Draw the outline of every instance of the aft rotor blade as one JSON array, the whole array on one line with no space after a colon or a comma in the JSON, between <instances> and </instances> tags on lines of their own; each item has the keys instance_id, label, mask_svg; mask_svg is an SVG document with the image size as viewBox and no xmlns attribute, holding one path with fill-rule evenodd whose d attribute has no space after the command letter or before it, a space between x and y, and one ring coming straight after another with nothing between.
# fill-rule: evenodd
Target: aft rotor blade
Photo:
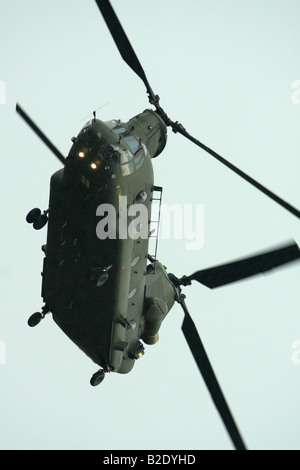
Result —
<instances>
[{"instance_id":1,"label":"aft rotor blade","mask_svg":"<svg viewBox=\"0 0 300 470\"><path fill-rule=\"evenodd\" d=\"M185 285L191 282L189 281L195 280L204 285L210 288L214 288L241 280L267 271L290 262L294 261L300 258L300 253L299 246L294 242L284 247L257 255L246 258L229 263L199 271L187 277L184 276L179 282Z\"/></svg>"},{"instance_id":2,"label":"aft rotor blade","mask_svg":"<svg viewBox=\"0 0 300 470\"><path fill-rule=\"evenodd\" d=\"M66 159L61 153L52 143L25 112L20 106L18 103L16 106L16 111L26 122L31 128L40 138L55 155L64 165L66 161Z\"/></svg>"},{"instance_id":3,"label":"aft rotor blade","mask_svg":"<svg viewBox=\"0 0 300 470\"><path fill-rule=\"evenodd\" d=\"M174 123L169 120L165 114L166 120L165 119L166 124L171 126L174 132L176 133L178 132L208 153L230 169L259 190L272 199L287 210L293 214L298 218L300 218L300 211L296 208L267 188L250 176L231 163L223 157L213 150L202 143L197 139L190 135L186 130L180 123L176 122ZM162 119L165 113L162 110Z\"/></svg>"},{"instance_id":4,"label":"aft rotor blade","mask_svg":"<svg viewBox=\"0 0 300 470\"><path fill-rule=\"evenodd\" d=\"M236 450L247 450L241 435L234 420L233 416L226 401L213 369L211 365L202 342L192 319L188 311L183 299L182 297L179 301L185 313L184 320L182 326L182 330L202 376L205 382L209 392L227 430Z\"/></svg>"},{"instance_id":5,"label":"aft rotor blade","mask_svg":"<svg viewBox=\"0 0 300 470\"><path fill-rule=\"evenodd\" d=\"M145 73L123 28L113 8L108 0L95 0L111 34L120 53L123 59L136 74L141 78L145 85L150 98L150 102L154 104L158 102L158 97L154 93L150 86Z\"/></svg>"}]
</instances>

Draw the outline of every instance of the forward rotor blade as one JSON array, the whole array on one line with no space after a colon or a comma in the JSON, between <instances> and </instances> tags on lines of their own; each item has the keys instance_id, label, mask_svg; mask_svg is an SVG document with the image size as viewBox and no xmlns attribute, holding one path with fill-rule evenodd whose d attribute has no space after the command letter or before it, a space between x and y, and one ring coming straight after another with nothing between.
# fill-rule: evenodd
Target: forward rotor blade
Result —
<instances>
[{"instance_id":1,"label":"forward rotor blade","mask_svg":"<svg viewBox=\"0 0 300 470\"><path fill-rule=\"evenodd\" d=\"M184 320L182 326L182 330L202 376L205 382L209 392L227 430L236 450L246 450L246 447L244 443L222 391L214 372L194 323L188 311L183 299L182 297L179 301L185 313Z\"/></svg>"},{"instance_id":2,"label":"forward rotor blade","mask_svg":"<svg viewBox=\"0 0 300 470\"><path fill-rule=\"evenodd\" d=\"M195 280L204 285L210 288L214 288L240 280L257 274L262 273L277 267L296 260L300 258L300 253L299 246L294 242L284 247L257 255L246 258L222 265L195 272L194 274L186 277L185 276L179 281L186 286L190 281Z\"/></svg>"},{"instance_id":3,"label":"forward rotor blade","mask_svg":"<svg viewBox=\"0 0 300 470\"><path fill-rule=\"evenodd\" d=\"M16 106L16 111L26 122L31 128L40 138L46 145L63 164L65 164L66 160L66 159L61 153L52 143L46 136L31 119L20 106L18 103Z\"/></svg>"},{"instance_id":4,"label":"forward rotor blade","mask_svg":"<svg viewBox=\"0 0 300 470\"><path fill-rule=\"evenodd\" d=\"M146 75L120 22L109 1L110 0L95 0L119 51L123 59L129 66L142 80L146 87L150 103L155 105L157 112L164 121L167 126L170 126L175 133L179 132L182 135L204 150L219 161L252 185L300 219L300 211L250 176L231 163L219 154L202 143L197 139L190 135L180 123L172 121L165 112L159 105L159 96L155 95L147 79Z\"/></svg>"},{"instance_id":5,"label":"forward rotor blade","mask_svg":"<svg viewBox=\"0 0 300 470\"><path fill-rule=\"evenodd\" d=\"M224 158L216 152L208 147L192 136L191 136L181 124L177 122L172 122L169 120L169 124L165 121L167 125L170 125L175 133L179 132L182 135L204 150L219 161L241 177L280 205L293 214L298 218L300 218L300 211L296 208L267 188Z\"/></svg>"},{"instance_id":6,"label":"forward rotor blade","mask_svg":"<svg viewBox=\"0 0 300 470\"><path fill-rule=\"evenodd\" d=\"M151 88L144 71L124 30L116 14L108 0L95 0L111 34L120 53L123 59L136 74L141 78L145 85L150 98L150 102L154 104L158 102L158 97L156 96Z\"/></svg>"}]
</instances>

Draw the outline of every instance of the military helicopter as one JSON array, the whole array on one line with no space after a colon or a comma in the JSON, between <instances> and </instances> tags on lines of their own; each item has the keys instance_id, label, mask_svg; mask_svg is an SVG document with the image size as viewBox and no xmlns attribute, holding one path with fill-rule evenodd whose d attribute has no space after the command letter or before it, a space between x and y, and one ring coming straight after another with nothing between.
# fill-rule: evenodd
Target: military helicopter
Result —
<instances>
[{"instance_id":1,"label":"military helicopter","mask_svg":"<svg viewBox=\"0 0 300 470\"><path fill-rule=\"evenodd\" d=\"M16 111L63 164L63 168L51 175L49 205L45 211L35 208L28 213L26 219L37 231L47 225L47 242L42 248L45 255L43 267L42 294L44 305L41 312L34 313L28 320L28 325L34 328L50 311L55 322L72 341L100 367L90 380L92 386L100 385L107 373L114 372L123 374L131 371L136 360L143 356L146 346L157 343L160 326L175 303L179 303L185 313L182 330L205 382L236 449L246 449L245 444L232 415L185 302L182 287L196 281L212 289L270 270L276 267L300 259L299 247L294 243L240 260L198 271L188 276L179 277L167 271L163 264L149 253L149 235L151 220L151 208L156 192L161 193L161 187L155 186L152 161L164 150L167 140L167 127L183 135L290 212L300 219L300 212L295 208L215 152L190 135L178 121L173 122L160 105L160 99L152 90L140 63L109 1L95 0L124 60L145 84L150 103L156 110L148 109L126 122L115 119L104 122L96 118L96 112L73 140L67 158L60 152L17 103Z\"/></svg>"}]
</instances>

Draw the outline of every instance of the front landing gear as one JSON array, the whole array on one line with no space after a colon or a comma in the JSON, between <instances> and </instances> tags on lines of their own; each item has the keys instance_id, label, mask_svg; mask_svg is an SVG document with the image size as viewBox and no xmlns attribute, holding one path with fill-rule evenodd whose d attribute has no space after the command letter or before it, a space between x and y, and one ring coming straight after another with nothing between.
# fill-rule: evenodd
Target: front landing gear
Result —
<instances>
[{"instance_id":1,"label":"front landing gear","mask_svg":"<svg viewBox=\"0 0 300 470\"><path fill-rule=\"evenodd\" d=\"M36 312L29 317L28 322L27 322L30 327L34 327L38 325L40 322L45 316L49 311L49 308L45 305L46 306L42 307L42 312Z\"/></svg>"},{"instance_id":2,"label":"front landing gear","mask_svg":"<svg viewBox=\"0 0 300 470\"><path fill-rule=\"evenodd\" d=\"M46 225L48 221L48 217L47 215L49 211L49 209L43 212L43 214L42 214L40 209L38 208L34 208L28 213L26 217L26 221L31 224L33 224L33 228L36 230L40 230L42 228Z\"/></svg>"}]
</instances>

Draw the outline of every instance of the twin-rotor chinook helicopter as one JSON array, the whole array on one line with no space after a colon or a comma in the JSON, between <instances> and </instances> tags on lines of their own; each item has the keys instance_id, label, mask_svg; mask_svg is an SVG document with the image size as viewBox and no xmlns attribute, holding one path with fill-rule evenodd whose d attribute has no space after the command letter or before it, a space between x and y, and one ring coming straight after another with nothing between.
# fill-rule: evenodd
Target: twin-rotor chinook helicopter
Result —
<instances>
[{"instance_id":1,"label":"twin-rotor chinook helicopter","mask_svg":"<svg viewBox=\"0 0 300 470\"><path fill-rule=\"evenodd\" d=\"M155 191L162 191L154 183L152 160L162 152L166 144L168 127L186 137L299 218L299 211L193 137L177 122L172 121L160 106L158 96L153 93L142 67L113 9L108 0L95 0L124 60L144 82L150 102L156 110L146 110L125 123L118 120L103 122L94 116L72 140L73 144L66 159L17 103L16 110L61 162L64 167L51 176L49 206L43 213L37 207L29 212L26 219L37 230L48 223L47 242L42 248L45 254L42 276L42 296L44 303L42 311L34 314L28 320L29 326L36 326L47 313L51 312L54 320L67 336L97 364L102 368L91 377L92 386L98 385L108 372L128 373L144 352L144 345L157 343L159 327L176 301L181 305L185 314L182 330L211 395L236 449L246 449L245 445L221 390L193 321L187 309L181 288L195 280L210 288L215 288L271 269L300 258L299 248L295 242L281 248L234 262L199 271L180 278L166 272L166 268L154 257L149 254L149 235L151 219L151 208ZM112 231L106 230L106 236L99 237L99 215L103 228L112 222L108 217L110 207L115 218Z\"/></svg>"}]
</instances>

